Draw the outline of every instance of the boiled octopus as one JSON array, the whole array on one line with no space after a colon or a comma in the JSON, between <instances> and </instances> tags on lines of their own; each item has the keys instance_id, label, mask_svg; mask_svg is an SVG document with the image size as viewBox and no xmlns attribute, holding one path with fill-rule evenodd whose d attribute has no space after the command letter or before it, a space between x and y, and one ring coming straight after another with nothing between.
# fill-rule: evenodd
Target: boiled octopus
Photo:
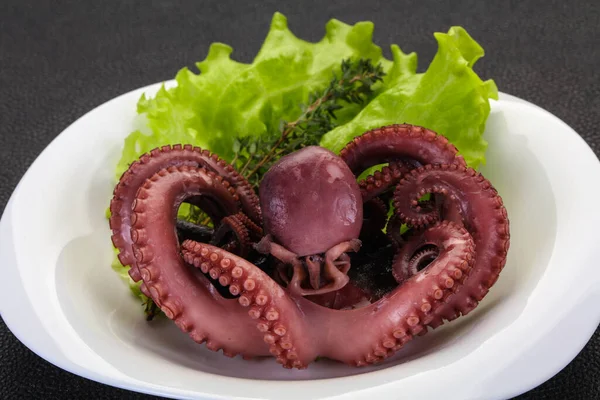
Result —
<instances>
[{"instance_id":1,"label":"boiled octopus","mask_svg":"<svg viewBox=\"0 0 600 400\"><path fill-rule=\"evenodd\" d=\"M270 355L286 368L304 369L319 356L355 366L374 364L394 354L411 339L473 310L492 288L505 264L510 241L508 216L500 196L488 180L467 165L454 146L444 137L423 127L404 124L377 128L355 138L338 155L318 146L309 146L280 158L263 177L257 195L250 184L227 162L206 150L188 145L162 146L138 158L120 178L110 205L112 240L133 281L141 282L141 290L183 331L195 341L231 357L241 354L245 359ZM199 207L211 218L212 227L177 220L178 210L183 202ZM357 178L370 167L385 164L383 168L362 180Z\"/></svg>"}]
</instances>

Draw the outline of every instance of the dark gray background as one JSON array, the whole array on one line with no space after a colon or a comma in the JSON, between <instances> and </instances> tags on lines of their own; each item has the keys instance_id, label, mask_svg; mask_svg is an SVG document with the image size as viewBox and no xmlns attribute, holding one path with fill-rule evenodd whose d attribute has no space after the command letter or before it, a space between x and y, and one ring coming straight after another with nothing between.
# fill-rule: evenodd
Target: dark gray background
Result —
<instances>
[{"instance_id":1,"label":"dark gray background","mask_svg":"<svg viewBox=\"0 0 600 400\"><path fill-rule=\"evenodd\" d=\"M124 92L173 77L178 69L203 59L211 42L220 41L234 46L234 58L249 62L261 44L274 11L281 11L288 17L290 27L299 37L314 41L322 37L325 22L333 17L349 23L365 19L375 22L375 41L387 50L390 43L399 43L404 51L418 51L421 70L429 63L436 50L433 31L445 31L452 25L463 25L485 49L487 54L475 67L482 77L495 79L499 89L531 101L555 114L579 132L597 154L600 150L600 134L596 127L600 113L600 2L546 1L497 2L481 1L443 1L439 2L395 1L256 1L244 4L240 1L94 1L44 2L1 0L0 7L0 205L2 210L23 173L50 141L72 122L87 111ZM152 398L105 386L67 373L47 363L23 346L0 321L0 399ZM599 330L575 360L551 380L521 397L525 399L600 399L600 334Z\"/></svg>"}]
</instances>

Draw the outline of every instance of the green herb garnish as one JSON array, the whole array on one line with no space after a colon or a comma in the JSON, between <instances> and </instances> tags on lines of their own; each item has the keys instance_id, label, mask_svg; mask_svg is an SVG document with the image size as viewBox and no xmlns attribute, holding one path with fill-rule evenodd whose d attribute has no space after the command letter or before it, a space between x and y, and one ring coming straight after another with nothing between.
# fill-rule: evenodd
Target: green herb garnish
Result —
<instances>
[{"instance_id":1,"label":"green herb garnish","mask_svg":"<svg viewBox=\"0 0 600 400\"><path fill-rule=\"evenodd\" d=\"M291 122L283 122L279 135L274 135L265 139L261 136L247 136L235 139L233 147L235 153L232 162L241 174L247 178L256 189L263 176L273 163L282 156L311 145L318 145L323 135L335 128L338 124L335 112L351 104L362 105L366 104L374 92L372 86L378 82L382 81L385 74L381 65L373 65L369 59L352 60L348 59L341 62L341 76L334 76L326 89L320 92L315 92L309 95L308 105L301 107L302 113L298 118Z\"/></svg>"}]
</instances>

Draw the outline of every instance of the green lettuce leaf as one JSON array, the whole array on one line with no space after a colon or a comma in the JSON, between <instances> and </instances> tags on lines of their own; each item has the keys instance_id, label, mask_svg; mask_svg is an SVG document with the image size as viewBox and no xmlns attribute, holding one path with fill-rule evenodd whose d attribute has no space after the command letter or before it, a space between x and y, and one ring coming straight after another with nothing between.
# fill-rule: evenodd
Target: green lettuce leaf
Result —
<instances>
[{"instance_id":1,"label":"green lettuce leaf","mask_svg":"<svg viewBox=\"0 0 600 400\"><path fill-rule=\"evenodd\" d=\"M438 51L426 72L422 74L416 74L416 54L405 55L396 45L392 47L393 65L390 69L389 76L381 93L356 115L354 119L326 134L321 141L321 145L335 152L339 152L350 140L373 128L398 123L408 123L426 127L448 138L458 149L470 166L477 168L484 162L487 143L482 137L490 110L489 99L497 99L497 88L492 80L484 81L473 71L473 66L478 59L484 55L484 50L460 27L452 27L447 34L435 33L435 37L438 43Z\"/></svg>"},{"instance_id":2,"label":"green lettuce leaf","mask_svg":"<svg viewBox=\"0 0 600 400\"><path fill-rule=\"evenodd\" d=\"M311 43L298 38L288 29L286 17L277 12L273 17L270 29L259 52L251 64L240 63L231 59L232 47L221 43L212 44L205 60L196 64L201 73L195 74L187 68L181 69L176 76L177 87L166 89L163 85L154 98L141 97L136 110L147 117L150 135L137 131L127 137L121 159L116 170L117 179L127 169L129 164L142 154L160 145L180 143L190 143L214 151L227 160L232 159L234 138L249 135L277 135L282 120L294 120L301 112L301 105L307 102L309 93L326 88L334 73L339 73L344 58L365 58L389 68L392 62L383 58L381 48L372 42L374 26L372 22L360 22L354 25L348 25L334 19L327 23L325 36L318 43ZM342 116L348 121L359 112L360 108L354 108L351 113L346 109Z\"/></svg>"}]
</instances>

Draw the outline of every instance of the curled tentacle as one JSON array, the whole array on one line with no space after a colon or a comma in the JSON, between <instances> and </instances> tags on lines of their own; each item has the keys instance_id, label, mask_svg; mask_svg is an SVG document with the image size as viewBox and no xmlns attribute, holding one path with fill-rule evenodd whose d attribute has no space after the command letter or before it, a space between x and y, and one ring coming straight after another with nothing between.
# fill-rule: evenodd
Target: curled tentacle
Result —
<instances>
[{"instance_id":1,"label":"curled tentacle","mask_svg":"<svg viewBox=\"0 0 600 400\"><path fill-rule=\"evenodd\" d=\"M388 126L371 130L355 138L340 151L340 156L356 176L366 169L375 165L385 163L390 163L379 171L359 182L362 197L365 202L389 192L390 188L397 184L404 175L420 166L435 163L455 164L459 166L467 166L462 156L458 155L458 150L443 136L422 127L405 124ZM440 219L441 209L435 201L420 201L416 199L415 207L420 207L418 219L409 220L410 225L417 227L425 227L431 225ZM451 214L449 220L457 220L455 209L450 208L444 210ZM395 234L390 238L397 244L399 236Z\"/></svg>"},{"instance_id":2,"label":"curled tentacle","mask_svg":"<svg viewBox=\"0 0 600 400\"><path fill-rule=\"evenodd\" d=\"M254 331L260 334L263 340L268 346L268 352L275 357L280 364L287 368L296 368L303 369L316 358L314 346L310 345L309 322L303 318L299 309L291 297L287 295L281 287L256 266L241 258L214 246L190 241L186 241L182 245L183 258L189 263L216 277L223 286L228 286L231 292L239 296L237 300L255 325ZM208 324L216 322L209 319ZM238 333L244 336L244 331Z\"/></svg>"},{"instance_id":3,"label":"curled tentacle","mask_svg":"<svg viewBox=\"0 0 600 400\"><path fill-rule=\"evenodd\" d=\"M319 335L315 340L319 355L342 361L353 365L360 366L380 361L388 357L401 348L415 335L424 333L436 310L444 305L452 293L457 291L470 271L474 257L474 246L472 238L464 228L452 223L442 222L428 230L427 236L439 245L440 253L438 257L422 270L376 302L357 309L340 311L322 308L303 299L298 302L311 326L319 326ZM368 321L368 329L356 321Z\"/></svg>"},{"instance_id":4,"label":"curled tentacle","mask_svg":"<svg viewBox=\"0 0 600 400\"><path fill-rule=\"evenodd\" d=\"M420 250L410 259L409 268L410 273L414 275L415 274L435 259L439 254L439 250L434 246L426 246Z\"/></svg>"},{"instance_id":5,"label":"curled tentacle","mask_svg":"<svg viewBox=\"0 0 600 400\"><path fill-rule=\"evenodd\" d=\"M123 266L131 266L129 273L134 281L140 281L139 270L134 265L134 258L130 234L132 212L131 207L139 187L148 179L161 170L173 166L203 167L223 177L234 189L239 198L243 211L251 217L255 222L260 223L261 215L258 198L247 181L233 169L234 168L216 155L191 145L177 145L173 146L165 146L153 150L143 155L124 172L114 190L114 194L110 204L111 216L109 222L112 233L113 244L119 251L119 259ZM211 211L212 216L219 215L218 204L206 199L190 197L189 202Z\"/></svg>"},{"instance_id":6,"label":"curled tentacle","mask_svg":"<svg viewBox=\"0 0 600 400\"><path fill-rule=\"evenodd\" d=\"M207 347L212 350L223 349L225 354L234 355L240 353L251 356L268 354L268 347L264 343L261 335L251 328L253 324L239 305L238 300L223 298L203 274L188 267L180 255L179 245L175 231L175 223L178 207L187 197L201 195L217 200L229 214L234 214L239 210L238 197L234 189L221 178L210 171L186 166L172 167L161 170L146 181L139 189L133 203L131 218L132 226L130 235L134 254L134 265L138 268L143 282L142 289L181 330L188 333L196 342L207 342ZM208 259L225 264L220 253L206 253ZM201 265L201 272L207 273L213 279L219 278L210 270Z\"/></svg>"},{"instance_id":7,"label":"curled tentacle","mask_svg":"<svg viewBox=\"0 0 600 400\"><path fill-rule=\"evenodd\" d=\"M496 281L505 264L510 241L508 216L501 198L488 180L472 169L455 165L427 165L411 172L402 179L395 192L395 209L406 223L420 218L418 209L414 202L425 193L435 193L443 195L446 202L452 203L460 212L465 227L475 239L477 253L473 270L463 286L448 304L436 311L434 320L430 324L434 327L443 323L443 319L450 320L457 318L460 314L465 315L475 308Z\"/></svg>"},{"instance_id":8,"label":"curled tentacle","mask_svg":"<svg viewBox=\"0 0 600 400\"><path fill-rule=\"evenodd\" d=\"M236 219L245 226L248 231L250 240L254 242L260 240L263 236L263 229L257 224L253 221L244 213L241 212L235 215Z\"/></svg>"},{"instance_id":9,"label":"curled tentacle","mask_svg":"<svg viewBox=\"0 0 600 400\"><path fill-rule=\"evenodd\" d=\"M400 285L412 276L417 274L420 270L434 260L439 255L440 251L438 242L432 240L428 229L424 230L414 230L407 233L407 238L403 241L394 257L392 271L393 276ZM442 224L447 224L449 221L443 221ZM454 225L460 226L459 223Z\"/></svg>"},{"instance_id":10,"label":"curled tentacle","mask_svg":"<svg viewBox=\"0 0 600 400\"><path fill-rule=\"evenodd\" d=\"M212 240L210 241L212 245L224 244L226 250L242 257L246 257L251 247L250 236L247 228L243 221L240 217L241 213L228 216L222 219L220 226L216 229ZM230 237L231 234L235 237Z\"/></svg>"},{"instance_id":11,"label":"curled tentacle","mask_svg":"<svg viewBox=\"0 0 600 400\"><path fill-rule=\"evenodd\" d=\"M354 239L349 241L338 244L327 251L324 258L324 268L321 268L325 277L329 283L325 288L321 288L321 290L336 291L344 287L349 282L349 278L347 274L350 267L350 259L347 253L350 252L358 252L362 244L360 240Z\"/></svg>"},{"instance_id":12,"label":"curled tentacle","mask_svg":"<svg viewBox=\"0 0 600 400\"><path fill-rule=\"evenodd\" d=\"M402 125L392 125L371 130L355 138L340 152L340 156L346 163L352 171L356 175L372 166L398 160L417 162L423 165L434 163L456 164L462 166L466 165L464 159L458 155L457 149L444 137L430 130L417 126L404 124Z\"/></svg>"},{"instance_id":13,"label":"curled tentacle","mask_svg":"<svg viewBox=\"0 0 600 400\"><path fill-rule=\"evenodd\" d=\"M435 203L431 201L421 201L420 199L427 193L427 189L420 189L417 193L418 197L404 198L398 197L394 202L395 213L399 216L400 221L412 227L419 228L423 228L432 225L440 219L440 207ZM438 189L435 187L436 194Z\"/></svg>"},{"instance_id":14,"label":"curled tentacle","mask_svg":"<svg viewBox=\"0 0 600 400\"><path fill-rule=\"evenodd\" d=\"M391 162L380 170L358 182L363 199L365 203L381 195L397 184L402 176L418 166L408 161L402 160L396 160Z\"/></svg>"}]
</instances>

